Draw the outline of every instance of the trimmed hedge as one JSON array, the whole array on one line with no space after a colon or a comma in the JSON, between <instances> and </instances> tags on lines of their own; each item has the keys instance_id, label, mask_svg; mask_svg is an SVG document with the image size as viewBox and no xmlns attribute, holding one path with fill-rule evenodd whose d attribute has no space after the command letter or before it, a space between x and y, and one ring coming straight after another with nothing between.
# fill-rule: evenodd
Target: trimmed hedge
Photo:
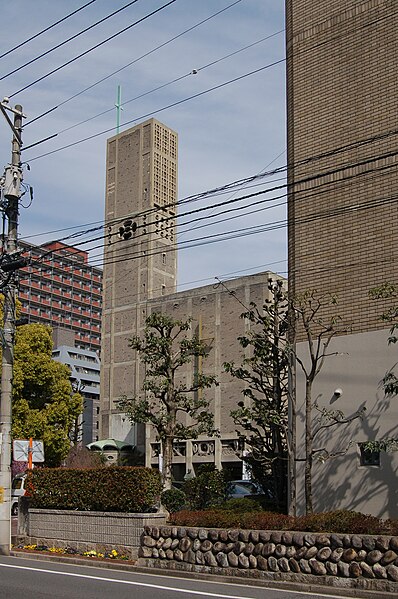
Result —
<instances>
[{"instance_id":1,"label":"trimmed hedge","mask_svg":"<svg viewBox=\"0 0 398 599\"><path fill-rule=\"evenodd\" d=\"M154 510L154 506L158 504L161 491L160 473L156 470L142 467L123 467L111 466L89 469L55 468L56 469L38 468L30 472L26 486L27 493L31 498L31 505L36 508L136 513L141 513Z\"/></svg>"},{"instance_id":2,"label":"trimmed hedge","mask_svg":"<svg viewBox=\"0 0 398 599\"><path fill-rule=\"evenodd\" d=\"M398 520L382 520L376 517L348 510L338 510L333 512L321 513L298 517L293 517L273 512L241 512L229 510L212 509L203 511L191 511L185 510L172 514L170 518L172 524L179 526L214 528L236 528L260 530L283 530L309 532L319 532L355 534L388 535L398 535Z\"/></svg>"}]
</instances>

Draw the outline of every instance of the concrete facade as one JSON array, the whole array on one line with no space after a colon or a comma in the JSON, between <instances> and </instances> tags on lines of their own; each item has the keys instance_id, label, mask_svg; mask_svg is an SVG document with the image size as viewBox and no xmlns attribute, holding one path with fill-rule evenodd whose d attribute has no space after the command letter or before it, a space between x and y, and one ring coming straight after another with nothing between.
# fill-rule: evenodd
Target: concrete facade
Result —
<instances>
[{"instance_id":1,"label":"concrete facade","mask_svg":"<svg viewBox=\"0 0 398 599\"><path fill-rule=\"evenodd\" d=\"M215 425L220 432L220 438L202 437L198 440L179 443L174 448L174 477L180 481L187 471L205 462L229 468L236 479L242 476L241 449L230 412L242 398L242 386L223 371L223 363L227 361L241 362L242 356L237 337L247 332L248 324L239 317L251 301L261 306L268 295L268 280L274 274L266 272L225 282L225 287L211 285L183 292L176 293L176 256L175 223L177 195L177 135L163 124L151 119L108 140L107 159L106 216L109 238L104 254L104 294L101 359L101 376L100 439L113 438L130 443L145 453L146 466L159 467L159 445L150 426L132 426L126 417L118 408L116 402L123 394L129 397L141 394L144 377L143 368L129 344L131 337L143 334L146 318L152 311L162 311L176 319L192 319L191 329L186 335L196 334L209 345L210 353L200 366L205 374L216 375L221 385L205 391L214 415ZM199 364L190 364L182 375L189 381Z\"/></svg>"},{"instance_id":2,"label":"concrete facade","mask_svg":"<svg viewBox=\"0 0 398 599\"><path fill-rule=\"evenodd\" d=\"M214 438L203 436L196 440L179 443L175 448L173 466L175 479L180 480L190 468L193 472L200 463L213 463L216 467L229 469L234 478L240 479L242 475L242 450L230 413L243 398L242 394L243 384L224 372L223 363L233 361L240 365L244 353L237 340L239 336L248 333L249 323L240 317L246 306L253 302L260 306L269 298L268 279L276 277L273 273L265 272L225 282L225 287L211 285L178 293L159 299L150 300L147 304L148 312L161 311L177 319L192 319L190 335L195 334L209 346L209 356L203 360L200 365L189 364L182 376L188 381L193 377L195 368L200 368L204 374L215 375L220 385L203 391L213 413L215 426L220 431L220 437ZM147 427L145 445L146 465L157 466L159 447L152 429ZM142 384L142 380L136 378L135 394L139 394Z\"/></svg>"},{"instance_id":3,"label":"concrete facade","mask_svg":"<svg viewBox=\"0 0 398 599\"><path fill-rule=\"evenodd\" d=\"M177 192L177 134L153 118L108 140L107 148L105 220L108 228L108 241L105 245L104 256L104 284L101 359L102 363L101 384L101 437L124 440L134 444L143 444L143 439L136 439L135 430L128 427L121 415L115 414L113 401L124 393L130 392L132 384L131 375L138 376L136 363L128 348L128 339L142 330L146 315L145 303L147 299L175 292L176 280L176 256L175 223ZM134 308L142 304L140 311Z\"/></svg>"},{"instance_id":4,"label":"concrete facade","mask_svg":"<svg viewBox=\"0 0 398 599\"><path fill-rule=\"evenodd\" d=\"M83 411L80 419L79 428L77 432L79 441L85 445L98 440L99 435L100 377L100 360L96 352L79 349L73 346L63 345L57 345L53 351L53 358L58 361L67 365L70 369L70 379L72 383L81 394L83 398Z\"/></svg>"},{"instance_id":5,"label":"concrete facade","mask_svg":"<svg viewBox=\"0 0 398 599\"><path fill-rule=\"evenodd\" d=\"M358 443L397 435L397 402L384 397L380 384L381 377L396 363L396 351L387 345L388 331L379 316L394 304L394 300L376 301L369 297L369 290L385 282L396 282L398 278L397 197L398 178L396 149L398 92L396 79L398 56L396 51L398 18L394 0L321 0L315 3L304 0L286 0L287 48L289 226L289 288L293 294L313 288L324 294L336 294L339 301L336 311L350 333L334 339L333 350L346 357L329 357L315 384L314 398L320 394L325 406L351 413L366 402L367 417L343 432L336 433L324 442L342 447L351 439L353 443L346 455L315 467L314 485L317 510L325 510L338 507L356 509L382 516L398 516L396 482L398 470L398 454L382 454L378 466L360 466ZM344 390L340 400L331 407L330 400L335 388ZM299 405L303 394L303 381L298 378L297 398ZM325 307L320 315L327 318L329 308ZM305 344L299 344L299 351L305 352ZM303 490L299 488L299 498L303 499ZM303 429L299 419L299 435ZM298 342L303 338L298 330Z\"/></svg>"},{"instance_id":6,"label":"concrete facade","mask_svg":"<svg viewBox=\"0 0 398 599\"><path fill-rule=\"evenodd\" d=\"M230 413L242 399L242 383L231 378L223 369L223 363L229 361L241 363L243 352L236 338L248 332L248 322L239 317L251 301L260 306L269 295L268 279L276 276L271 272L262 273L225 282L225 287L211 285L150 300L133 305L125 314L126 320L135 323L155 311L161 311L176 319L192 319L191 328L187 335L197 334L209 347L209 356L202 361L203 374L216 375L220 385L203 392L210 403L216 427L220 432L220 438L201 437L197 440L190 440L176 444L173 463L174 477L179 481L190 468L193 472L200 463L213 463L219 468L229 468L236 478L242 478L242 452ZM119 347L117 354L120 361L112 363L111 367L117 372L123 372L123 376L114 377L114 391L108 429L102 429L101 435L132 442L145 452L146 466L159 467L159 447L152 427L132 427L124 415L119 412L114 403L121 395L133 396L141 394L144 375L134 352L128 345L129 336L125 335L118 338ZM182 374L189 382L197 365L191 363ZM132 368L125 368L126 363L133 364Z\"/></svg>"}]
</instances>

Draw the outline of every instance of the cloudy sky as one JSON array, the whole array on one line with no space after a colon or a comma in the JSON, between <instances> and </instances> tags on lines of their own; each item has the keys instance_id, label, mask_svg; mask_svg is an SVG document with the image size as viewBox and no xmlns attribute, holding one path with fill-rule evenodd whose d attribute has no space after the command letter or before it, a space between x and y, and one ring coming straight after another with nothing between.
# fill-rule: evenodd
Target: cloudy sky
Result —
<instances>
[{"instance_id":1,"label":"cloudy sky","mask_svg":"<svg viewBox=\"0 0 398 599\"><path fill-rule=\"evenodd\" d=\"M106 139L115 133L117 87L121 86L122 100L121 131L153 116L176 131L179 136L179 199L203 192L286 165L285 144L284 0L176 0L167 6L170 0L72 0L20 0L2 4L2 33L0 53L0 96L10 96L10 105L21 104L27 116L23 136L24 148L56 134L54 138L24 151L23 158L31 167L24 172L24 182L34 187L34 199L30 207L28 193L23 198L20 219L20 236L38 244L88 229L104 220L104 203ZM270 269L286 275L285 197L283 188L231 204L238 211L225 213L226 207L216 207L221 202L284 184L283 172L258 179L247 187L203 199L194 206L210 206L202 221L190 224L181 217L178 279L181 289L213 282L215 277L226 278ZM10 161L11 133L5 119L0 115L0 164L6 165ZM85 8L41 35L35 35L86 4ZM87 28L87 32L51 52L54 47ZM91 25L128 4L127 8L96 26ZM100 264L100 249L91 251L91 263ZM90 233L74 240L75 244L96 236Z\"/></svg>"}]
</instances>

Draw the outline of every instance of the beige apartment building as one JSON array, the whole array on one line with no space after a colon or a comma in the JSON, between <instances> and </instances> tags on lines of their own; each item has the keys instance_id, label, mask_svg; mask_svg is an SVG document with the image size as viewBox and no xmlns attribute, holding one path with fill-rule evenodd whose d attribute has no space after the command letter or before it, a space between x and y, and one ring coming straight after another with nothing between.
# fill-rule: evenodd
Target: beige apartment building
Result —
<instances>
[{"instance_id":1,"label":"beige apartment building","mask_svg":"<svg viewBox=\"0 0 398 599\"><path fill-rule=\"evenodd\" d=\"M366 417L346 427L332 429L322 440L329 452L347 448L346 453L324 464L316 463L314 481L315 510L346 508L388 517L398 517L398 452L365 454L361 443L398 436L398 400L385 396L380 382L384 375L398 360L397 348L387 344L388 326L379 316L397 301L370 299L369 290L386 282L398 283L398 238L396 234L398 219L398 165L397 154L398 128L397 41L398 19L395 0L286 0L289 211L289 289L294 293L314 288L323 294L336 294L339 304L332 309L340 315L348 333L334 339L331 350L335 355L328 358L316 382L314 395L322 407L343 410L347 415L366 405ZM303 381L297 376L297 402L303 408ZM299 506L303 506L302 472L298 466ZM299 350L306 350L298 331ZM324 308L323 317L330 316L330 308ZM333 392L340 388L342 392L338 400ZM302 432L302 420L298 418L299 436ZM304 448L301 443L298 458L303 457Z\"/></svg>"}]
</instances>

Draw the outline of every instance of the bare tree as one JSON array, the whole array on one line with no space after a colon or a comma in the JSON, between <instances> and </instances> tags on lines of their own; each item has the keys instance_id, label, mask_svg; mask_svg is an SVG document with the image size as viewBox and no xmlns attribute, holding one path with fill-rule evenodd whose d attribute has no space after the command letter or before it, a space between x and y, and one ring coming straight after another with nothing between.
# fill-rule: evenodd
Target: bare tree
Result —
<instances>
[{"instance_id":1,"label":"bare tree","mask_svg":"<svg viewBox=\"0 0 398 599\"><path fill-rule=\"evenodd\" d=\"M304 479L306 513L313 513L313 495L312 474L314 458L323 462L334 457L346 453L348 447L339 451L330 453L323 447L315 447L315 441L321 432L336 426L346 424L363 417L364 407L350 416L346 416L343 412L320 408L317 401L313 399L313 386L316 378L321 371L326 359L337 354L329 350L330 343L336 335L347 331L343 328L339 328L340 319L334 315L323 318L322 313L327 306L327 313L337 302L336 298L317 295L316 291L307 291L291 300L297 326L303 335L307 353L306 359L298 354L296 347L292 348L296 362L299 366L304 376L305 382L305 456L304 460L305 464Z\"/></svg>"}]
</instances>

